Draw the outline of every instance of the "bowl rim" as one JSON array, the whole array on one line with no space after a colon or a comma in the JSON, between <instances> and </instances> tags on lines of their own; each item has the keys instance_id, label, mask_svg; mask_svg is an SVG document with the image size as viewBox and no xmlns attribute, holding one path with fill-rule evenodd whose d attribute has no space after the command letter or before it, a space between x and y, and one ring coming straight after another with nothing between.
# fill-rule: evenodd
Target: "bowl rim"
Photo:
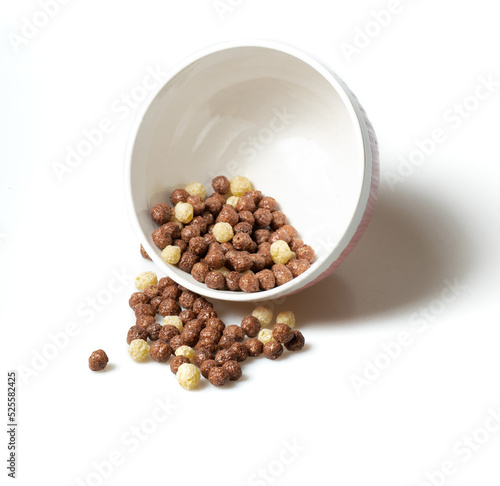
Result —
<instances>
[{"instance_id":1,"label":"bowl rim","mask_svg":"<svg viewBox=\"0 0 500 486\"><path fill-rule=\"evenodd\" d=\"M194 63L210 55L232 49L253 47L264 48L287 54L300 60L308 65L321 75L335 90L341 99L356 130L356 135L363 152L363 176L356 205L350 221L337 245L333 247L321 265L323 269L319 273L317 268L313 276L308 270L284 285L268 290L250 293L211 289L200 283L194 283L181 275L179 284L200 295L212 299L235 302L264 302L279 299L286 295L299 291L302 287L310 285L320 280L322 275L340 259L341 255L351 241L363 219L369 196L373 173L372 160L368 130L364 122L365 116L355 96L341 79L322 61L301 49L282 42L262 39L247 39L219 42L198 50L171 67L164 81L158 88L152 91L144 101L132 124L126 149L124 169L126 206L128 217L132 225L134 232L157 268L176 281L179 281L179 276L169 271L168 264L164 263L150 244L139 223L132 196L132 181L131 174L133 153L139 131L145 116L160 93L179 73Z\"/></svg>"}]
</instances>

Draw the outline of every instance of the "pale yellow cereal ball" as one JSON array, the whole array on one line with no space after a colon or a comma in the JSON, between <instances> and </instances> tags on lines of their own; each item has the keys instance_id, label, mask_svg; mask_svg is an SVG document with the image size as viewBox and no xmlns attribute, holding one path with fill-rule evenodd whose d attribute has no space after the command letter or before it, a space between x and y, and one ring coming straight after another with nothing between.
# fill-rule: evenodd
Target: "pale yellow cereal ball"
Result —
<instances>
[{"instance_id":1,"label":"pale yellow cereal ball","mask_svg":"<svg viewBox=\"0 0 500 486\"><path fill-rule=\"evenodd\" d=\"M220 243L228 242L233 238L234 234L232 226L226 222L220 222L215 224L213 228L212 233L215 239Z\"/></svg>"},{"instance_id":2,"label":"pale yellow cereal ball","mask_svg":"<svg viewBox=\"0 0 500 486\"><path fill-rule=\"evenodd\" d=\"M164 262L170 264L174 265L178 263L181 257L181 251L179 247L177 246L172 245L168 245L161 253L161 257Z\"/></svg>"},{"instance_id":3,"label":"pale yellow cereal ball","mask_svg":"<svg viewBox=\"0 0 500 486\"><path fill-rule=\"evenodd\" d=\"M180 334L183 330L183 323L180 317L178 316L167 316L165 317L164 317L162 325L171 325L175 327L179 330Z\"/></svg>"},{"instance_id":4,"label":"pale yellow cereal ball","mask_svg":"<svg viewBox=\"0 0 500 486\"><path fill-rule=\"evenodd\" d=\"M271 256L274 263L279 264L286 264L290 259L295 257L295 253L290 250L288 243L282 240L278 240L271 244L270 250Z\"/></svg>"},{"instance_id":5,"label":"pale yellow cereal ball","mask_svg":"<svg viewBox=\"0 0 500 486\"><path fill-rule=\"evenodd\" d=\"M139 291L143 291L144 289L150 285L156 284L159 282L155 273L151 271L147 271L140 274L136 277L135 282L135 286Z\"/></svg>"},{"instance_id":6,"label":"pale yellow cereal ball","mask_svg":"<svg viewBox=\"0 0 500 486\"><path fill-rule=\"evenodd\" d=\"M218 269L215 270L219 272L224 276L225 276L231 271L226 267L224 266Z\"/></svg>"},{"instance_id":7,"label":"pale yellow cereal ball","mask_svg":"<svg viewBox=\"0 0 500 486\"><path fill-rule=\"evenodd\" d=\"M175 216L178 221L184 224L189 223L193 218L193 206L188 203L178 202L175 207Z\"/></svg>"},{"instance_id":8,"label":"pale yellow cereal ball","mask_svg":"<svg viewBox=\"0 0 500 486\"><path fill-rule=\"evenodd\" d=\"M189 363L183 363L178 369L176 376L179 384L186 390L190 390L196 387L200 380L200 372L198 368L194 365Z\"/></svg>"},{"instance_id":9,"label":"pale yellow cereal ball","mask_svg":"<svg viewBox=\"0 0 500 486\"><path fill-rule=\"evenodd\" d=\"M265 344L269 342L274 340L271 329L261 329L257 337L258 340Z\"/></svg>"},{"instance_id":10,"label":"pale yellow cereal ball","mask_svg":"<svg viewBox=\"0 0 500 486\"><path fill-rule=\"evenodd\" d=\"M193 362L195 357L195 350L189 346L183 345L176 349L175 354L177 356L184 356L188 358L191 362Z\"/></svg>"},{"instance_id":11,"label":"pale yellow cereal ball","mask_svg":"<svg viewBox=\"0 0 500 486\"><path fill-rule=\"evenodd\" d=\"M265 306L259 306L253 310L252 315L258 319L262 327L267 327L271 322L273 317L273 313L271 309L269 307Z\"/></svg>"},{"instance_id":12,"label":"pale yellow cereal ball","mask_svg":"<svg viewBox=\"0 0 500 486\"><path fill-rule=\"evenodd\" d=\"M185 187L185 189L190 195L194 196L198 196L202 198L203 199L205 199L206 195L206 191L204 187L201 183L196 182L192 182Z\"/></svg>"},{"instance_id":13,"label":"pale yellow cereal ball","mask_svg":"<svg viewBox=\"0 0 500 486\"><path fill-rule=\"evenodd\" d=\"M235 196L230 196L226 201L226 203L234 207L236 207L236 205L239 199L239 197Z\"/></svg>"},{"instance_id":14,"label":"pale yellow cereal ball","mask_svg":"<svg viewBox=\"0 0 500 486\"><path fill-rule=\"evenodd\" d=\"M136 361L141 361L145 359L150 353L150 346L145 340L141 339L134 339L130 344L128 350L130 356Z\"/></svg>"},{"instance_id":15,"label":"pale yellow cereal ball","mask_svg":"<svg viewBox=\"0 0 500 486\"><path fill-rule=\"evenodd\" d=\"M182 230L184 226L175 216L172 216L169 222L173 222L177 224L180 230Z\"/></svg>"},{"instance_id":16,"label":"pale yellow cereal ball","mask_svg":"<svg viewBox=\"0 0 500 486\"><path fill-rule=\"evenodd\" d=\"M254 190L252 184L249 179L243 176L235 176L230 182L230 190L233 195L238 196L242 196L246 192Z\"/></svg>"},{"instance_id":17,"label":"pale yellow cereal ball","mask_svg":"<svg viewBox=\"0 0 500 486\"><path fill-rule=\"evenodd\" d=\"M289 325L292 329L295 327L295 316L293 312L289 311L283 311L285 312L280 312L277 316L276 321L277 323L281 323Z\"/></svg>"}]
</instances>

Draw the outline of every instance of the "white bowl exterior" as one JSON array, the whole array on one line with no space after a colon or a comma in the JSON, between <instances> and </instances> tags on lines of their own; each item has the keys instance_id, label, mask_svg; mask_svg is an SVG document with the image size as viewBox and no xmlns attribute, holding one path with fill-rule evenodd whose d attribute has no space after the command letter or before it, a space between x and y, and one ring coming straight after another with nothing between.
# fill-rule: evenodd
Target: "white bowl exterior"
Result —
<instances>
[{"instance_id":1,"label":"white bowl exterior","mask_svg":"<svg viewBox=\"0 0 500 486\"><path fill-rule=\"evenodd\" d=\"M256 301L274 299L313 284L333 271L357 242L367 224L375 203L378 178L378 151L374 132L356 98L343 83L320 63L296 50L272 43L219 46L197 55L176 72L154 98L138 122L135 138L127 159L129 213L142 244L155 263L168 275L187 288L211 298L238 301ZM222 173L228 176L247 175L264 194L274 196L302 238L316 250L318 258L308 271L284 285L265 292L250 294L209 289L178 268L167 265L160 258L160 252L152 242L151 233L156 228L149 215L153 204L167 200L173 189L193 181L203 182L209 193L211 178Z\"/></svg>"}]
</instances>

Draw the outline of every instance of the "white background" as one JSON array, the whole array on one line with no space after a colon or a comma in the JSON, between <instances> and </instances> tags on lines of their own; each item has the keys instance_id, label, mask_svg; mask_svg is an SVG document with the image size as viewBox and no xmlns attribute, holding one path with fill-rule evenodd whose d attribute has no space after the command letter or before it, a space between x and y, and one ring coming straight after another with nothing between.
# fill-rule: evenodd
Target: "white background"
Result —
<instances>
[{"instance_id":1,"label":"white background","mask_svg":"<svg viewBox=\"0 0 500 486\"><path fill-rule=\"evenodd\" d=\"M18 484L80 485L85 484L302 484L316 480L323 484L388 486L498 484L500 480L500 434L490 415L500 408L498 339L500 266L498 121L500 81L498 13L492 0L457 1L402 0L384 27L373 23L373 13L398 4L386 1L239 1L220 16L211 1L69 1L31 38L14 47L25 21L41 10L38 1L3 2L1 56L1 234L2 356L6 369L18 369ZM244 379L222 390L205 384L192 393L181 389L167 367L154 362L133 363L126 352L125 333L134 320L126 301L134 286L129 279L100 310L89 312L88 299L104 296L115 271L132 277L154 265L142 259L124 207L123 159L132 124L141 102L128 112L116 110L121 98L141 83L149 67L168 71L191 53L222 40L260 38L286 42L321 57L355 92L371 118L380 140L382 177L379 201L372 223L358 247L333 276L275 308L294 311L308 344L304 351L271 362L262 358L244 364ZM110 119L114 130L60 182L52 166L103 120ZM446 140L430 148L417 167L404 162L435 129L443 129ZM90 373L86 359L97 348L104 348L111 359L106 373ZM252 305L233 306L216 306L227 322L235 322L252 309ZM359 29L371 31L365 46L348 56L343 45L363 42ZM7 434L2 434L2 481L6 476ZM169 418L155 412L160 400L173 404ZM482 79L496 80L490 91L476 89ZM70 322L77 334L66 339L61 334ZM282 452L287 444L297 446L296 455ZM394 344L406 332L405 348ZM49 345L58 335L63 349ZM384 346L392 349L393 358L382 355ZM451 113L465 102L461 116ZM455 283L455 294L445 288ZM139 429L140 439L130 439Z\"/></svg>"}]
</instances>

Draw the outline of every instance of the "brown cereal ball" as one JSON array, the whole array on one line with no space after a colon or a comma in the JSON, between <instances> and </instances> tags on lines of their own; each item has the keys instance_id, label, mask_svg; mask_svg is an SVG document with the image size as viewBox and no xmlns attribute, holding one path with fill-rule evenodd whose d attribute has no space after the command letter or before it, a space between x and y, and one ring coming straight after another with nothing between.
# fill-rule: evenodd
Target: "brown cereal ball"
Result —
<instances>
[{"instance_id":1,"label":"brown cereal ball","mask_svg":"<svg viewBox=\"0 0 500 486\"><path fill-rule=\"evenodd\" d=\"M199 260L198 256L189 250L184 253L183 253L178 265L179 268L187 273L190 273L192 269L194 264Z\"/></svg>"},{"instance_id":2,"label":"brown cereal ball","mask_svg":"<svg viewBox=\"0 0 500 486\"><path fill-rule=\"evenodd\" d=\"M293 238L292 238L289 244L291 250L295 252L296 252L298 248L302 247L304 244L303 240L297 237Z\"/></svg>"},{"instance_id":3,"label":"brown cereal ball","mask_svg":"<svg viewBox=\"0 0 500 486\"><path fill-rule=\"evenodd\" d=\"M172 278L168 277L164 277L159 280L157 285L160 290L160 291L164 291L167 287L173 286L177 287L177 284Z\"/></svg>"},{"instance_id":4,"label":"brown cereal ball","mask_svg":"<svg viewBox=\"0 0 500 486\"><path fill-rule=\"evenodd\" d=\"M224 322L220 319L216 317L213 318L211 318L207 319L206 323L206 327L209 328L213 328L220 332L221 333L225 330L225 326Z\"/></svg>"},{"instance_id":5,"label":"brown cereal ball","mask_svg":"<svg viewBox=\"0 0 500 486\"><path fill-rule=\"evenodd\" d=\"M205 279L207 275L210 271L209 265L207 263L203 262L198 262L193 265L191 272L191 274L195 280L202 283L205 282Z\"/></svg>"},{"instance_id":6,"label":"brown cereal ball","mask_svg":"<svg viewBox=\"0 0 500 486\"><path fill-rule=\"evenodd\" d=\"M168 342L170 342L173 337L178 336L180 335L179 331L175 326L169 324L162 326L162 328L159 334L159 339Z\"/></svg>"},{"instance_id":7,"label":"brown cereal ball","mask_svg":"<svg viewBox=\"0 0 500 486\"><path fill-rule=\"evenodd\" d=\"M189 242L189 249L198 256L203 256L207 253L208 245L203 236L196 236L198 237L193 237Z\"/></svg>"},{"instance_id":8,"label":"brown cereal ball","mask_svg":"<svg viewBox=\"0 0 500 486\"><path fill-rule=\"evenodd\" d=\"M126 342L127 340L127 344L130 344L133 340L138 339L146 340L148 336L148 332L147 332L146 328L143 327L138 325L134 325L128 330L127 337Z\"/></svg>"},{"instance_id":9,"label":"brown cereal ball","mask_svg":"<svg viewBox=\"0 0 500 486\"><path fill-rule=\"evenodd\" d=\"M245 223L249 224L253 227L255 223L255 218L251 211L245 210L244 211L240 211L238 214L239 218L239 221Z\"/></svg>"},{"instance_id":10,"label":"brown cereal ball","mask_svg":"<svg viewBox=\"0 0 500 486\"><path fill-rule=\"evenodd\" d=\"M214 238L213 234L205 233L203 236L204 239L208 246L210 246L211 243L216 242L215 237Z\"/></svg>"},{"instance_id":11,"label":"brown cereal ball","mask_svg":"<svg viewBox=\"0 0 500 486\"><path fill-rule=\"evenodd\" d=\"M252 338L257 336L261 328L260 321L255 317L251 315L247 315L249 316L244 317L241 323L241 327L244 331L248 337Z\"/></svg>"},{"instance_id":12,"label":"brown cereal ball","mask_svg":"<svg viewBox=\"0 0 500 486\"><path fill-rule=\"evenodd\" d=\"M224 202L219 199L220 198L214 197L213 196L208 198L205 201L205 207L212 216L217 216L220 212L222 209ZM211 224L213 223L208 223Z\"/></svg>"},{"instance_id":13,"label":"brown cereal ball","mask_svg":"<svg viewBox=\"0 0 500 486\"><path fill-rule=\"evenodd\" d=\"M257 206L254 201L252 197L248 195L244 195L240 197L239 198L236 204L236 210L240 212L241 211L250 211L252 214L257 208Z\"/></svg>"},{"instance_id":14,"label":"brown cereal ball","mask_svg":"<svg viewBox=\"0 0 500 486\"><path fill-rule=\"evenodd\" d=\"M239 284L241 290L247 293L251 293L256 292L259 290L259 282L256 276L252 273L249 273L242 275L240 279Z\"/></svg>"},{"instance_id":15,"label":"brown cereal ball","mask_svg":"<svg viewBox=\"0 0 500 486\"><path fill-rule=\"evenodd\" d=\"M221 176L223 175L215 177L212 181L212 186L215 192L219 194L224 195L228 193L230 189L230 183L228 179L224 176Z\"/></svg>"},{"instance_id":16,"label":"brown cereal ball","mask_svg":"<svg viewBox=\"0 0 500 486\"><path fill-rule=\"evenodd\" d=\"M236 341L233 337L226 335L222 335L218 343L218 347L221 349L229 349Z\"/></svg>"},{"instance_id":17,"label":"brown cereal ball","mask_svg":"<svg viewBox=\"0 0 500 486\"><path fill-rule=\"evenodd\" d=\"M151 299L160 295L160 291L157 284L151 284L153 285L148 285L143 291L145 295Z\"/></svg>"},{"instance_id":18,"label":"brown cereal ball","mask_svg":"<svg viewBox=\"0 0 500 486\"><path fill-rule=\"evenodd\" d=\"M142 245L140 245L140 250L141 256L145 259L151 260L150 256L148 254Z\"/></svg>"},{"instance_id":19,"label":"brown cereal ball","mask_svg":"<svg viewBox=\"0 0 500 486\"><path fill-rule=\"evenodd\" d=\"M156 361L160 363L166 363L169 359L172 353L172 349L168 342L160 340L156 340L151 346L150 351L151 358Z\"/></svg>"},{"instance_id":20,"label":"brown cereal ball","mask_svg":"<svg viewBox=\"0 0 500 486\"><path fill-rule=\"evenodd\" d=\"M213 225L215 221L214 215L210 212L208 211L204 211L201 216L205 221L207 225L207 229L206 232L208 230L208 226Z\"/></svg>"},{"instance_id":21,"label":"brown cereal ball","mask_svg":"<svg viewBox=\"0 0 500 486\"><path fill-rule=\"evenodd\" d=\"M220 332L215 328L211 326L210 327L206 326L200 333L200 339L203 339L217 343L219 342L222 336L222 333Z\"/></svg>"},{"instance_id":22,"label":"brown cereal ball","mask_svg":"<svg viewBox=\"0 0 500 486\"><path fill-rule=\"evenodd\" d=\"M256 246L256 244L252 239L249 234L243 233L237 233L239 234L235 234L232 240L233 247L237 250L244 250L249 251Z\"/></svg>"},{"instance_id":23,"label":"brown cereal ball","mask_svg":"<svg viewBox=\"0 0 500 486\"><path fill-rule=\"evenodd\" d=\"M173 241L173 245L177 247L181 250L181 254L185 252L187 250L188 246L188 242L185 241L181 239L174 239Z\"/></svg>"},{"instance_id":24,"label":"brown cereal ball","mask_svg":"<svg viewBox=\"0 0 500 486\"><path fill-rule=\"evenodd\" d=\"M215 318L218 317L217 312L212 308L204 308L198 313L197 318L203 325L204 326L206 326L206 322L211 318Z\"/></svg>"},{"instance_id":25,"label":"brown cereal ball","mask_svg":"<svg viewBox=\"0 0 500 486\"><path fill-rule=\"evenodd\" d=\"M292 328L287 324L282 323L278 323L273 326L272 335L275 341L284 344L289 342L294 336L294 332Z\"/></svg>"},{"instance_id":26,"label":"brown cereal ball","mask_svg":"<svg viewBox=\"0 0 500 486\"><path fill-rule=\"evenodd\" d=\"M259 228L264 228L269 226L272 220L272 215L271 211L267 209L260 208L255 211L254 215L255 221L255 225Z\"/></svg>"},{"instance_id":27,"label":"brown cereal ball","mask_svg":"<svg viewBox=\"0 0 500 486\"><path fill-rule=\"evenodd\" d=\"M170 339L169 343L173 351L175 352L179 347L184 345L183 339L181 335L178 335L174 336Z\"/></svg>"},{"instance_id":28,"label":"brown cereal ball","mask_svg":"<svg viewBox=\"0 0 500 486\"><path fill-rule=\"evenodd\" d=\"M311 264L314 262L315 258L315 253L311 246L307 245L302 245L296 252L297 258L299 259L303 259L307 261Z\"/></svg>"},{"instance_id":29,"label":"brown cereal ball","mask_svg":"<svg viewBox=\"0 0 500 486\"><path fill-rule=\"evenodd\" d=\"M233 337L237 342L241 342L244 340L245 336L245 332L240 326L236 325L229 325L224 329L223 334L223 335Z\"/></svg>"},{"instance_id":30,"label":"brown cereal ball","mask_svg":"<svg viewBox=\"0 0 500 486\"><path fill-rule=\"evenodd\" d=\"M109 360L107 354L101 349L93 351L88 361L90 370L95 371L99 371L103 370L106 366Z\"/></svg>"},{"instance_id":31,"label":"brown cereal ball","mask_svg":"<svg viewBox=\"0 0 500 486\"><path fill-rule=\"evenodd\" d=\"M181 234L181 229L177 223L173 222L169 222L162 226L162 227L166 234L171 237L172 240L180 238Z\"/></svg>"},{"instance_id":32,"label":"brown cereal ball","mask_svg":"<svg viewBox=\"0 0 500 486\"><path fill-rule=\"evenodd\" d=\"M229 377L230 381L235 381L239 379L242 375L242 371L240 366L236 361L230 360L232 361L228 361L223 364L222 368L228 372Z\"/></svg>"},{"instance_id":33,"label":"brown cereal ball","mask_svg":"<svg viewBox=\"0 0 500 486\"><path fill-rule=\"evenodd\" d=\"M211 271L206 275L205 279L205 283L208 288L219 290L223 290L225 288L225 284L226 284L224 275L221 272L217 271Z\"/></svg>"},{"instance_id":34,"label":"brown cereal ball","mask_svg":"<svg viewBox=\"0 0 500 486\"><path fill-rule=\"evenodd\" d=\"M141 327L146 328L151 324L155 323L156 321L154 316L148 315L141 315L136 318L136 325Z\"/></svg>"},{"instance_id":35,"label":"brown cereal ball","mask_svg":"<svg viewBox=\"0 0 500 486\"><path fill-rule=\"evenodd\" d=\"M188 309L192 309L194 302L199 296L195 293L189 290L184 290L181 294L179 298L179 302L182 306L183 308Z\"/></svg>"},{"instance_id":36,"label":"brown cereal ball","mask_svg":"<svg viewBox=\"0 0 500 486\"><path fill-rule=\"evenodd\" d=\"M235 251L237 250L226 253L226 259L232 266L235 271L241 273L245 272L251 268L253 264L253 261L250 255L247 251Z\"/></svg>"},{"instance_id":37,"label":"brown cereal ball","mask_svg":"<svg viewBox=\"0 0 500 486\"><path fill-rule=\"evenodd\" d=\"M215 250L217 249L212 249L214 250L209 250L205 258L205 262L211 267L209 268L220 268L225 265L226 261L225 255L221 249Z\"/></svg>"},{"instance_id":38,"label":"brown cereal ball","mask_svg":"<svg viewBox=\"0 0 500 486\"><path fill-rule=\"evenodd\" d=\"M165 224L170 221L174 213L173 208L163 203L159 203L154 206L151 211L152 219L159 225Z\"/></svg>"},{"instance_id":39,"label":"brown cereal ball","mask_svg":"<svg viewBox=\"0 0 500 486\"><path fill-rule=\"evenodd\" d=\"M184 202L183 203L187 202L188 196L189 198L189 194L186 190L182 189L177 189L172 192L172 193L170 197L170 201L173 206L180 202Z\"/></svg>"},{"instance_id":40,"label":"brown cereal ball","mask_svg":"<svg viewBox=\"0 0 500 486\"><path fill-rule=\"evenodd\" d=\"M200 334L196 329L190 328L188 329L184 329L181 335L183 345L190 346L188 347L193 347L198 343L199 339L199 334Z\"/></svg>"},{"instance_id":41,"label":"brown cereal ball","mask_svg":"<svg viewBox=\"0 0 500 486\"><path fill-rule=\"evenodd\" d=\"M210 359L203 361L203 362L200 367L200 371L202 375L203 376L207 379L208 379L209 373L212 368L217 367L215 360L211 359Z\"/></svg>"},{"instance_id":42,"label":"brown cereal ball","mask_svg":"<svg viewBox=\"0 0 500 486\"><path fill-rule=\"evenodd\" d=\"M206 349L202 349L198 351L197 351L195 356L194 363L195 364L200 368L201 368L204 362L208 360L213 360L213 359L215 355Z\"/></svg>"},{"instance_id":43,"label":"brown cereal ball","mask_svg":"<svg viewBox=\"0 0 500 486\"><path fill-rule=\"evenodd\" d=\"M190 195L187 199L187 203L191 204L192 207L193 205L193 212L195 216L201 215L205 209L205 203L203 199L198 195Z\"/></svg>"},{"instance_id":44,"label":"brown cereal ball","mask_svg":"<svg viewBox=\"0 0 500 486\"><path fill-rule=\"evenodd\" d=\"M181 308L177 301L173 299L164 299L160 304L158 310L158 311L163 317L168 316L175 315L179 315L181 311Z\"/></svg>"},{"instance_id":45,"label":"brown cereal ball","mask_svg":"<svg viewBox=\"0 0 500 486\"><path fill-rule=\"evenodd\" d=\"M236 353L231 349L223 349L219 351L218 351L215 357L215 360L218 366L222 366L225 362L233 360L236 360Z\"/></svg>"},{"instance_id":46,"label":"brown cereal ball","mask_svg":"<svg viewBox=\"0 0 500 486\"><path fill-rule=\"evenodd\" d=\"M266 260L261 254L257 253L252 253L251 256L253 263L251 270L255 273L259 272L260 271L264 268L266 264Z\"/></svg>"},{"instance_id":47,"label":"brown cereal ball","mask_svg":"<svg viewBox=\"0 0 500 486\"><path fill-rule=\"evenodd\" d=\"M211 368L208 375L208 379L211 384L215 386L220 387L224 386L229 380L229 373L225 369L220 366L216 366Z\"/></svg>"},{"instance_id":48,"label":"brown cereal ball","mask_svg":"<svg viewBox=\"0 0 500 486\"><path fill-rule=\"evenodd\" d=\"M199 351L205 350L209 352L214 355L218 352L219 348L217 344L213 342L205 340L199 340L195 347L196 350Z\"/></svg>"},{"instance_id":49,"label":"brown cereal ball","mask_svg":"<svg viewBox=\"0 0 500 486\"><path fill-rule=\"evenodd\" d=\"M256 274L256 277L259 283L260 288L263 290L269 290L275 287L276 283L274 273L269 269L264 269Z\"/></svg>"},{"instance_id":50,"label":"brown cereal ball","mask_svg":"<svg viewBox=\"0 0 500 486\"><path fill-rule=\"evenodd\" d=\"M193 219L190 224L190 225L194 226L198 226L200 230L200 235L202 235L206 232L208 228L208 224L206 219L201 215L194 217Z\"/></svg>"},{"instance_id":51,"label":"brown cereal ball","mask_svg":"<svg viewBox=\"0 0 500 486\"><path fill-rule=\"evenodd\" d=\"M248 357L248 351L246 347L243 343L239 342L235 342L229 349L235 353L236 359L237 362L241 362L245 361Z\"/></svg>"},{"instance_id":52,"label":"brown cereal ball","mask_svg":"<svg viewBox=\"0 0 500 486\"><path fill-rule=\"evenodd\" d=\"M272 232L268 229L257 229L253 234L254 241L259 245L264 242L268 241L271 233Z\"/></svg>"},{"instance_id":53,"label":"brown cereal ball","mask_svg":"<svg viewBox=\"0 0 500 486\"><path fill-rule=\"evenodd\" d=\"M253 229L252 225L250 223L244 222L240 222L233 228L235 235L241 233L245 233L248 235L252 235ZM234 236L233 239L234 241Z\"/></svg>"},{"instance_id":54,"label":"brown cereal ball","mask_svg":"<svg viewBox=\"0 0 500 486\"><path fill-rule=\"evenodd\" d=\"M265 260L265 266L267 267L272 266L273 262L271 254L271 242L270 244L269 240L258 245L258 248L257 253L263 256Z\"/></svg>"},{"instance_id":55,"label":"brown cereal ball","mask_svg":"<svg viewBox=\"0 0 500 486\"><path fill-rule=\"evenodd\" d=\"M243 196L248 196L252 197L253 200L256 205L258 205L262 199L263 196L261 191L257 190L251 190L253 191L249 191L243 194Z\"/></svg>"},{"instance_id":56,"label":"brown cereal ball","mask_svg":"<svg viewBox=\"0 0 500 486\"><path fill-rule=\"evenodd\" d=\"M271 360L274 360L278 358L283 352L283 347L281 343L274 341L268 341L263 347L263 352L265 357Z\"/></svg>"},{"instance_id":57,"label":"brown cereal ball","mask_svg":"<svg viewBox=\"0 0 500 486\"><path fill-rule=\"evenodd\" d=\"M146 304L140 303L135 306L134 309L135 316L138 317L142 315L151 316L155 317L154 316L156 315L156 311L154 309L150 304Z\"/></svg>"},{"instance_id":58,"label":"brown cereal ball","mask_svg":"<svg viewBox=\"0 0 500 486\"><path fill-rule=\"evenodd\" d=\"M153 243L160 249L162 250L168 246L172 244L172 239L170 235L165 230L164 225L154 231L153 230L152 237Z\"/></svg>"},{"instance_id":59,"label":"brown cereal ball","mask_svg":"<svg viewBox=\"0 0 500 486\"><path fill-rule=\"evenodd\" d=\"M195 329L198 333L199 334L204 327L204 325L201 320L197 319L193 319L193 320L187 322L184 327L185 330L191 329Z\"/></svg>"},{"instance_id":60,"label":"brown cereal ball","mask_svg":"<svg viewBox=\"0 0 500 486\"><path fill-rule=\"evenodd\" d=\"M276 211L272 212L272 220L270 225L272 229L276 230L286 224L287 220L286 215L281 211Z\"/></svg>"},{"instance_id":61,"label":"brown cereal ball","mask_svg":"<svg viewBox=\"0 0 500 486\"><path fill-rule=\"evenodd\" d=\"M193 311L198 314L202 309L206 309L208 308L213 309L213 304L208 301L204 298L203 297L199 297L194 301L193 306Z\"/></svg>"},{"instance_id":62,"label":"brown cereal ball","mask_svg":"<svg viewBox=\"0 0 500 486\"><path fill-rule=\"evenodd\" d=\"M292 280L293 276L290 270L283 264L276 264L272 266L272 271L274 275L277 287L278 286L280 286Z\"/></svg>"},{"instance_id":63,"label":"brown cereal ball","mask_svg":"<svg viewBox=\"0 0 500 486\"><path fill-rule=\"evenodd\" d=\"M232 291L236 291L240 290L239 283L240 277L241 277L239 273L235 271L231 271L225 276L227 288Z\"/></svg>"},{"instance_id":64,"label":"brown cereal ball","mask_svg":"<svg viewBox=\"0 0 500 486\"><path fill-rule=\"evenodd\" d=\"M297 231L293 226L286 224L283 227L282 225L282 229L287 232L292 239L297 237L298 236L298 232Z\"/></svg>"},{"instance_id":65,"label":"brown cereal ball","mask_svg":"<svg viewBox=\"0 0 500 486\"><path fill-rule=\"evenodd\" d=\"M224 222L230 224L233 228L239 221L239 217L237 212L232 206L228 205L224 205L217 217L216 223L220 223Z\"/></svg>"},{"instance_id":66,"label":"brown cereal ball","mask_svg":"<svg viewBox=\"0 0 500 486\"><path fill-rule=\"evenodd\" d=\"M167 286L163 291L161 295L162 299L171 299L178 300L181 293L180 289L176 286Z\"/></svg>"},{"instance_id":67,"label":"brown cereal ball","mask_svg":"<svg viewBox=\"0 0 500 486\"><path fill-rule=\"evenodd\" d=\"M234 251L234 247L230 242L227 242L219 244L220 249L223 251L224 255L228 252L230 251Z\"/></svg>"},{"instance_id":68,"label":"brown cereal ball","mask_svg":"<svg viewBox=\"0 0 500 486\"><path fill-rule=\"evenodd\" d=\"M200 236L200 226L195 224L195 225L188 224L181 231L181 239L189 243L191 239Z\"/></svg>"},{"instance_id":69,"label":"brown cereal ball","mask_svg":"<svg viewBox=\"0 0 500 486\"><path fill-rule=\"evenodd\" d=\"M272 212L276 211L278 209L278 205L276 200L272 197L263 197L259 203L259 208L267 209L268 210Z\"/></svg>"},{"instance_id":70,"label":"brown cereal ball","mask_svg":"<svg viewBox=\"0 0 500 486\"><path fill-rule=\"evenodd\" d=\"M307 260L299 259L291 259L286 265L289 269L291 272L294 278L299 276L299 275L303 273L310 268L310 264Z\"/></svg>"},{"instance_id":71,"label":"brown cereal ball","mask_svg":"<svg viewBox=\"0 0 500 486\"><path fill-rule=\"evenodd\" d=\"M285 344L286 349L290 351L296 351L300 350L304 347L305 343L305 341L304 337L300 331L294 329L293 334L294 332L294 337L289 341Z\"/></svg>"},{"instance_id":72,"label":"brown cereal ball","mask_svg":"<svg viewBox=\"0 0 500 486\"><path fill-rule=\"evenodd\" d=\"M178 369L181 365L186 363L190 363L190 359L184 356L173 356L170 362L170 368L173 374L177 374Z\"/></svg>"},{"instance_id":73,"label":"brown cereal ball","mask_svg":"<svg viewBox=\"0 0 500 486\"><path fill-rule=\"evenodd\" d=\"M129 300L129 304L130 308L134 309L135 306L142 303L143 304L148 304L150 300L143 292L136 292L131 295L131 296Z\"/></svg>"},{"instance_id":74,"label":"brown cereal ball","mask_svg":"<svg viewBox=\"0 0 500 486\"><path fill-rule=\"evenodd\" d=\"M291 242L291 239L289 235L284 231L279 228L278 230L271 234L269 239L268 242L272 244L277 241L285 241L287 244Z\"/></svg>"},{"instance_id":75,"label":"brown cereal ball","mask_svg":"<svg viewBox=\"0 0 500 486\"><path fill-rule=\"evenodd\" d=\"M254 338L247 340L244 344L246 347L248 352L248 356L252 357L256 357L262 354L263 350L263 344L260 340L256 338Z\"/></svg>"},{"instance_id":76,"label":"brown cereal ball","mask_svg":"<svg viewBox=\"0 0 500 486\"><path fill-rule=\"evenodd\" d=\"M184 325L193 320L196 318L196 314L190 309L184 309L179 315L180 318L183 324Z\"/></svg>"},{"instance_id":77,"label":"brown cereal ball","mask_svg":"<svg viewBox=\"0 0 500 486\"><path fill-rule=\"evenodd\" d=\"M163 327L161 324L155 322L155 323L150 324L146 329L147 331L148 337L151 341L155 341L159 339L159 334Z\"/></svg>"}]
</instances>

